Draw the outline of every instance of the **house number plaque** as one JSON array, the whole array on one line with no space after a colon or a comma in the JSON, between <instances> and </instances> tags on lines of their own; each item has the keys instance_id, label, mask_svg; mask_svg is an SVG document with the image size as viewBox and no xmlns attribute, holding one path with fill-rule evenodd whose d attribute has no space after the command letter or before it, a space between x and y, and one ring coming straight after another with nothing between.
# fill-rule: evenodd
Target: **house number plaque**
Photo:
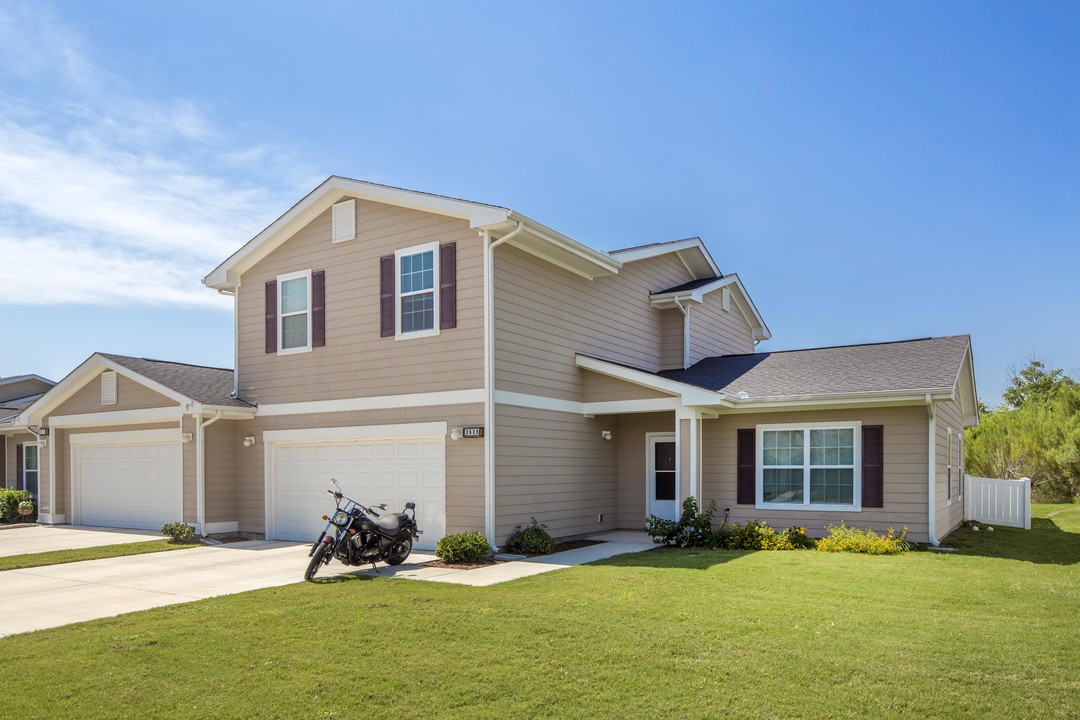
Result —
<instances>
[{"instance_id":1,"label":"house number plaque","mask_svg":"<svg viewBox=\"0 0 1080 720\"><path fill-rule=\"evenodd\" d=\"M484 437L484 426L473 426L471 427L462 427L462 437L467 438L480 438Z\"/></svg>"}]
</instances>

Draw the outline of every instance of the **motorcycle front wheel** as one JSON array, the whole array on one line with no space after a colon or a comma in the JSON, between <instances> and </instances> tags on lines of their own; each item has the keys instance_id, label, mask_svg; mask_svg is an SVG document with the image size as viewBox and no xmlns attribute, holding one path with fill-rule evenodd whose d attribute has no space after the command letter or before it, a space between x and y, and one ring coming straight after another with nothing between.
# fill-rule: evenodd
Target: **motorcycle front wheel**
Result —
<instances>
[{"instance_id":1,"label":"motorcycle front wheel","mask_svg":"<svg viewBox=\"0 0 1080 720\"><path fill-rule=\"evenodd\" d=\"M399 565L407 559L411 552L412 546L412 542L411 538L405 538L400 540L395 541L392 548L389 556L385 558L385 562L391 566Z\"/></svg>"},{"instance_id":2,"label":"motorcycle front wheel","mask_svg":"<svg viewBox=\"0 0 1080 720\"><path fill-rule=\"evenodd\" d=\"M323 564L325 555L329 552L330 543L323 541L315 551L307 567L304 577L305 581L312 581L320 568Z\"/></svg>"}]
</instances>

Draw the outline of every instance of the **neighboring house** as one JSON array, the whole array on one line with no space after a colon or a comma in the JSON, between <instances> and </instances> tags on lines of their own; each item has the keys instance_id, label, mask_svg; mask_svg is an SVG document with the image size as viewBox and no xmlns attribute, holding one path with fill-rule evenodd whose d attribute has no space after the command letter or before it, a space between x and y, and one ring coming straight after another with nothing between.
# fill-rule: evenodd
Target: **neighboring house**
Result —
<instances>
[{"instance_id":1,"label":"neighboring house","mask_svg":"<svg viewBox=\"0 0 1080 720\"><path fill-rule=\"evenodd\" d=\"M56 384L52 381L34 374L0 378L0 482L0 487L31 491L37 497L39 481L39 439L36 434L23 427L18 426L16 421L19 414Z\"/></svg>"},{"instance_id":2,"label":"neighboring house","mask_svg":"<svg viewBox=\"0 0 1080 720\"><path fill-rule=\"evenodd\" d=\"M153 527L181 517L205 532L236 532L305 541L316 534L330 502L324 491L335 476L348 494L371 503L416 501L424 548L448 533L481 528L496 545L533 516L560 538L643 525L648 514L674 518L689 495L729 509L733 522L762 517L777 526L804 525L815 535L832 522L882 529L907 525L913 539L937 541L962 521L962 430L978 421L970 341L967 336L758 354L755 346L772 335L738 275L722 274L699 238L601 253L507 208L331 177L209 274L203 283L234 298L236 372L100 354L93 356L18 417L26 427L47 428L51 439L41 461L45 521Z\"/></svg>"}]
</instances>

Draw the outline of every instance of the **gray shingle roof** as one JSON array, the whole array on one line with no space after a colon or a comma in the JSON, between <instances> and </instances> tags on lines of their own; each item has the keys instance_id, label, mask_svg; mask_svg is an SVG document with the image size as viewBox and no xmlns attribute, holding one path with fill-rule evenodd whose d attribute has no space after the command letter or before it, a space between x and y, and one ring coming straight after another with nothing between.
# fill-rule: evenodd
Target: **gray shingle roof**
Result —
<instances>
[{"instance_id":1,"label":"gray shingle roof","mask_svg":"<svg viewBox=\"0 0 1080 720\"><path fill-rule=\"evenodd\" d=\"M650 295L664 295L664 294L681 292L693 290L717 281L723 278L722 275L717 277L713 277L694 280L672 287L652 293Z\"/></svg>"},{"instance_id":2,"label":"gray shingle roof","mask_svg":"<svg viewBox=\"0 0 1080 720\"><path fill-rule=\"evenodd\" d=\"M253 406L231 396L233 385L233 371L229 369L217 368L157 360L100 353L105 357L188 398L207 405L227 406L249 408Z\"/></svg>"},{"instance_id":3,"label":"gray shingle roof","mask_svg":"<svg viewBox=\"0 0 1080 720\"><path fill-rule=\"evenodd\" d=\"M829 347L800 350L708 357L687 369L657 373L662 377L730 394L745 392L753 399L766 397L917 390L951 388L955 382L970 341L966 335L882 343Z\"/></svg>"}]
</instances>

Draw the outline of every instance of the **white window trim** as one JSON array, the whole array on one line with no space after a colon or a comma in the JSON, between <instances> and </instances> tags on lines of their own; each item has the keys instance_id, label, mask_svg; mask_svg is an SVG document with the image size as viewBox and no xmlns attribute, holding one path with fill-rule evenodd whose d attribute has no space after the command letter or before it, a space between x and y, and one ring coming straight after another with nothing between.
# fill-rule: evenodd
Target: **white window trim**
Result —
<instances>
[{"instance_id":1,"label":"white window trim","mask_svg":"<svg viewBox=\"0 0 1080 720\"><path fill-rule=\"evenodd\" d=\"M311 269L278 275L277 278L277 355L285 355L308 352L312 351L312 296ZM282 302L283 298L282 283L286 281L292 280L305 277L307 285L307 306L304 312L307 316L307 332L306 345L293 348L283 348L284 335L283 330L283 320L286 314L282 312ZM289 314L289 316L302 314L298 312Z\"/></svg>"},{"instance_id":2,"label":"white window trim","mask_svg":"<svg viewBox=\"0 0 1080 720\"><path fill-rule=\"evenodd\" d=\"M953 432L951 427L947 427L946 467L947 465L946 480L947 507L953 504L953 461L952 442Z\"/></svg>"},{"instance_id":3,"label":"white window trim","mask_svg":"<svg viewBox=\"0 0 1080 720\"><path fill-rule=\"evenodd\" d=\"M394 265L395 281L395 340L404 340L425 337L438 336L440 332L440 243L436 241L395 251L395 261ZM433 295L433 328L429 330L402 332L401 327L401 258L431 251L433 255L433 286L431 291ZM425 290L408 294L411 295L429 292Z\"/></svg>"},{"instance_id":4,"label":"white window trim","mask_svg":"<svg viewBox=\"0 0 1080 720\"><path fill-rule=\"evenodd\" d=\"M756 495L756 510L793 510L815 512L861 512L861 469L862 421L843 421L841 422L821 422L756 425L755 491ZM810 472L808 443L810 429L852 429L854 434L853 481L853 505L823 504L811 504L809 484ZM763 432L768 431L783 431L786 430L806 430L804 437L804 503L766 503L763 499Z\"/></svg>"},{"instance_id":5,"label":"white window trim","mask_svg":"<svg viewBox=\"0 0 1080 720\"><path fill-rule=\"evenodd\" d=\"M962 501L964 494L965 479L964 464L965 460L964 455L964 445L965 435L963 429L957 432L958 438L957 480L957 499Z\"/></svg>"},{"instance_id":6,"label":"white window trim","mask_svg":"<svg viewBox=\"0 0 1080 720\"><path fill-rule=\"evenodd\" d=\"M40 467L41 461L40 442L29 442L22 443L23 449L23 460L22 477L17 479L23 490L27 488L26 477L28 471L36 473L36 478L37 490L35 498L36 500L40 498L41 482L41 476ZM37 467L31 471L27 466L27 462L26 453L29 448L35 448Z\"/></svg>"}]
</instances>

